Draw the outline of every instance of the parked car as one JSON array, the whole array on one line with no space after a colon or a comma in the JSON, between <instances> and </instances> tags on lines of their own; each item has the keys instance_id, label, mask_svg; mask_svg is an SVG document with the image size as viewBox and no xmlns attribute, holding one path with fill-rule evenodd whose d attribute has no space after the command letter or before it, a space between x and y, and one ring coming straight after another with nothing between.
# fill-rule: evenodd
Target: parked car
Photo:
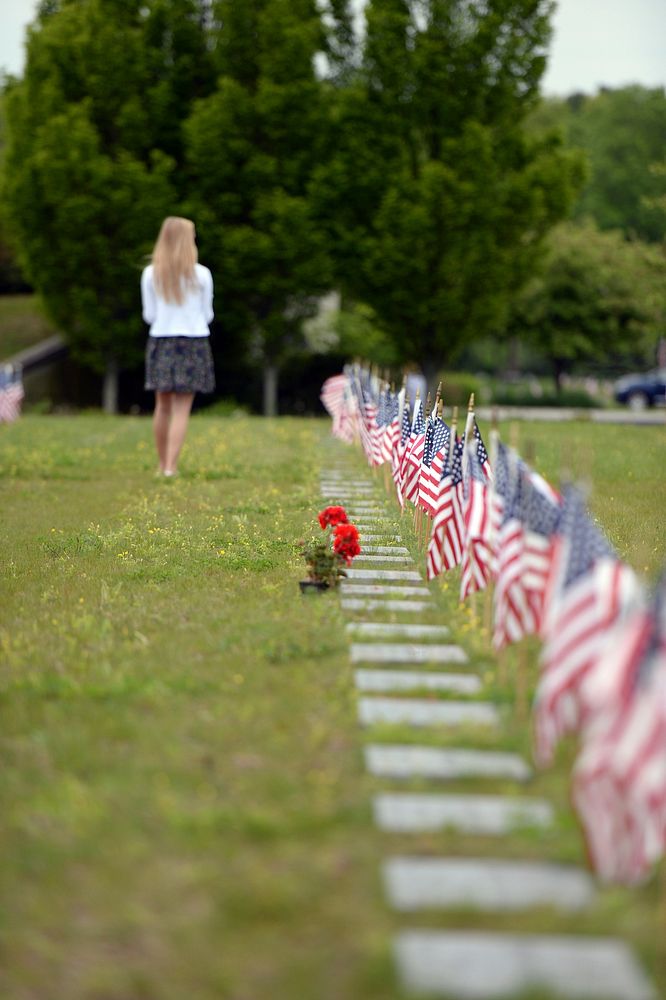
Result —
<instances>
[{"instance_id":1,"label":"parked car","mask_svg":"<svg viewBox=\"0 0 666 1000\"><path fill-rule=\"evenodd\" d=\"M666 405L666 367L652 370L643 374L630 374L622 377L615 382L614 389L614 394L616 401L627 404L631 409L642 410L649 406L660 405Z\"/></svg>"}]
</instances>

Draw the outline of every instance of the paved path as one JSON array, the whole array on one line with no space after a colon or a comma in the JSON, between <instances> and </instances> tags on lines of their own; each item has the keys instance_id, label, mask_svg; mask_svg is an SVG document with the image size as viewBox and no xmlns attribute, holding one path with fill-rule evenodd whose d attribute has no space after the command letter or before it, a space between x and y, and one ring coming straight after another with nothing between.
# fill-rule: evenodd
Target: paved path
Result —
<instances>
[{"instance_id":1,"label":"paved path","mask_svg":"<svg viewBox=\"0 0 666 1000\"><path fill-rule=\"evenodd\" d=\"M637 412L626 409L581 409L566 407L559 408L498 406L499 407L478 407L476 412L479 419L491 421L495 412L499 420L522 420L552 422L562 422L576 420L605 424L620 424L636 426L659 425L666 425L666 408L655 408Z\"/></svg>"}]
</instances>

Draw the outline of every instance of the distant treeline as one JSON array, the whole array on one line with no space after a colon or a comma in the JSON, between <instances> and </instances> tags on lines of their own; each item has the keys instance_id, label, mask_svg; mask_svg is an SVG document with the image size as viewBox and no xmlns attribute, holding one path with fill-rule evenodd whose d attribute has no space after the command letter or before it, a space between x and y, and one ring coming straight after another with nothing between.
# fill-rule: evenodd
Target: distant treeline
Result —
<instances>
[{"instance_id":1,"label":"distant treeline","mask_svg":"<svg viewBox=\"0 0 666 1000\"><path fill-rule=\"evenodd\" d=\"M26 280L38 291L52 320L66 333L75 357L99 373L140 364L138 277L164 215L181 214L195 219L201 258L215 273L217 314L214 332L220 364L248 374L263 371L265 409L275 408L278 373L313 351L345 353L360 344L367 359L396 366L415 360L428 373L455 365L470 347L519 337L548 356L556 375L603 353L626 362L648 358L664 316L662 239L666 185L666 99L664 92L634 88L543 104L538 93L550 36L549 0L506 0L500 9L479 0L368 0L364 36L354 33L352 5L344 0L216 0L88 0L75 4L48 0L29 34L24 78L8 81L2 101L4 240L11 243ZM323 295L334 287L341 292L342 310L313 322Z\"/></svg>"}]
</instances>

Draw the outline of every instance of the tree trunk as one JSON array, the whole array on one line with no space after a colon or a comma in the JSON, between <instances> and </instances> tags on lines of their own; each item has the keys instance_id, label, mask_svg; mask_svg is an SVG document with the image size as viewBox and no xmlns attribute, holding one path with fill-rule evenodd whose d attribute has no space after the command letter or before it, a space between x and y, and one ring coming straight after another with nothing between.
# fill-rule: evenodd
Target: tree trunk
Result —
<instances>
[{"instance_id":1,"label":"tree trunk","mask_svg":"<svg viewBox=\"0 0 666 1000\"><path fill-rule=\"evenodd\" d=\"M427 385L427 389L431 394L433 401L434 399L439 377L443 370L443 366L438 362L430 358L423 362L422 366L422 370L426 380ZM425 398L423 402L425 403Z\"/></svg>"},{"instance_id":2,"label":"tree trunk","mask_svg":"<svg viewBox=\"0 0 666 1000\"><path fill-rule=\"evenodd\" d=\"M505 377L512 378L517 378L520 374L521 370L520 359L520 342L518 337L511 337L508 343L508 347Z\"/></svg>"},{"instance_id":3,"label":"tree trunk","mask_svg":"<svg viewBox=\"0 0 666 1000\"><path fill-rule=\"evenodd\" d=\"M118 413L118 399L119 369L116 361L113 359L108 362L104 375L103 386L103 409L105 413L114 414Z\"/></svg>"},{"instance_id":4,"label":"tree trunk","mask_svg":"<svg viewBox=\"0 0 666 1000\"><path fill-rule=\"evenodd\" d=\"M553 372L556 395L560 397L563 387L562 379L565 372L565 364L558 359L553 359Z\"/></svg>"},{"instance_id":5,"label":"tree trunk","mask_svg":"<svg viewBox=\"0 0 666 1000\"><path fill-rule=\"evenodd\" d=\"M278 367L272 363L266 362L263 369L263 414L267 417L275 417L278 413L277 397L278 383Z\"/></svg>"}]
</instances>

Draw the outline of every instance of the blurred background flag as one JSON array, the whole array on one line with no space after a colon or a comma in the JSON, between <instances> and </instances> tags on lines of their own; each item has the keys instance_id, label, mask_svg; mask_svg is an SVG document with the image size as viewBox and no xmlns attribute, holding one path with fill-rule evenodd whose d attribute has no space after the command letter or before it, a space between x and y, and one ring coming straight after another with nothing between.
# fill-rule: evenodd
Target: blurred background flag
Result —
<instances>
[{"instance_id":1,"label":"blurred background flag","mask_svg":"<svg viewBox=\"0 0 666 1000\"><path fill-rule=\"evenodd\" d=\"M666 577L664 573L651 601L637 601L634 611L616 631L603 665L605 677L596 677L597 700L596 711L584 729L581 751L574 770L573 798L584 827L590 858L597 873L605 880L629 883L644 879L666 850Z\"/></svg>"},{"instance_id":2,"label":"blurred background flag","mask_svg":"<svg viewBox=\"0 0 666 1000\"><path fill-rule=\"evenodd\" d=\"M10 423L15 421L20 414L24 393L21 370L19 366L7 365L0 369L0 423Z\"/></svg>"},{"instance_id":3,"label":"blurred background flag","mask_svg":"<svg viewBox=\"0 0 666 1000\"><path fill-rule=\"evenodd\" d=\"M562 517L554 549L546 592L543 625L544 644L541 657L541 675L536 694L535 711L536 755L541 764L551 762L556 742L564 733L578 731L581 720L580 689L586 675L604 653L610 630L635 598L638 582L632 570L619 560L610 544L588 515L582 493L572 485L564 487Z\"/></svg>"}]
</instances>

